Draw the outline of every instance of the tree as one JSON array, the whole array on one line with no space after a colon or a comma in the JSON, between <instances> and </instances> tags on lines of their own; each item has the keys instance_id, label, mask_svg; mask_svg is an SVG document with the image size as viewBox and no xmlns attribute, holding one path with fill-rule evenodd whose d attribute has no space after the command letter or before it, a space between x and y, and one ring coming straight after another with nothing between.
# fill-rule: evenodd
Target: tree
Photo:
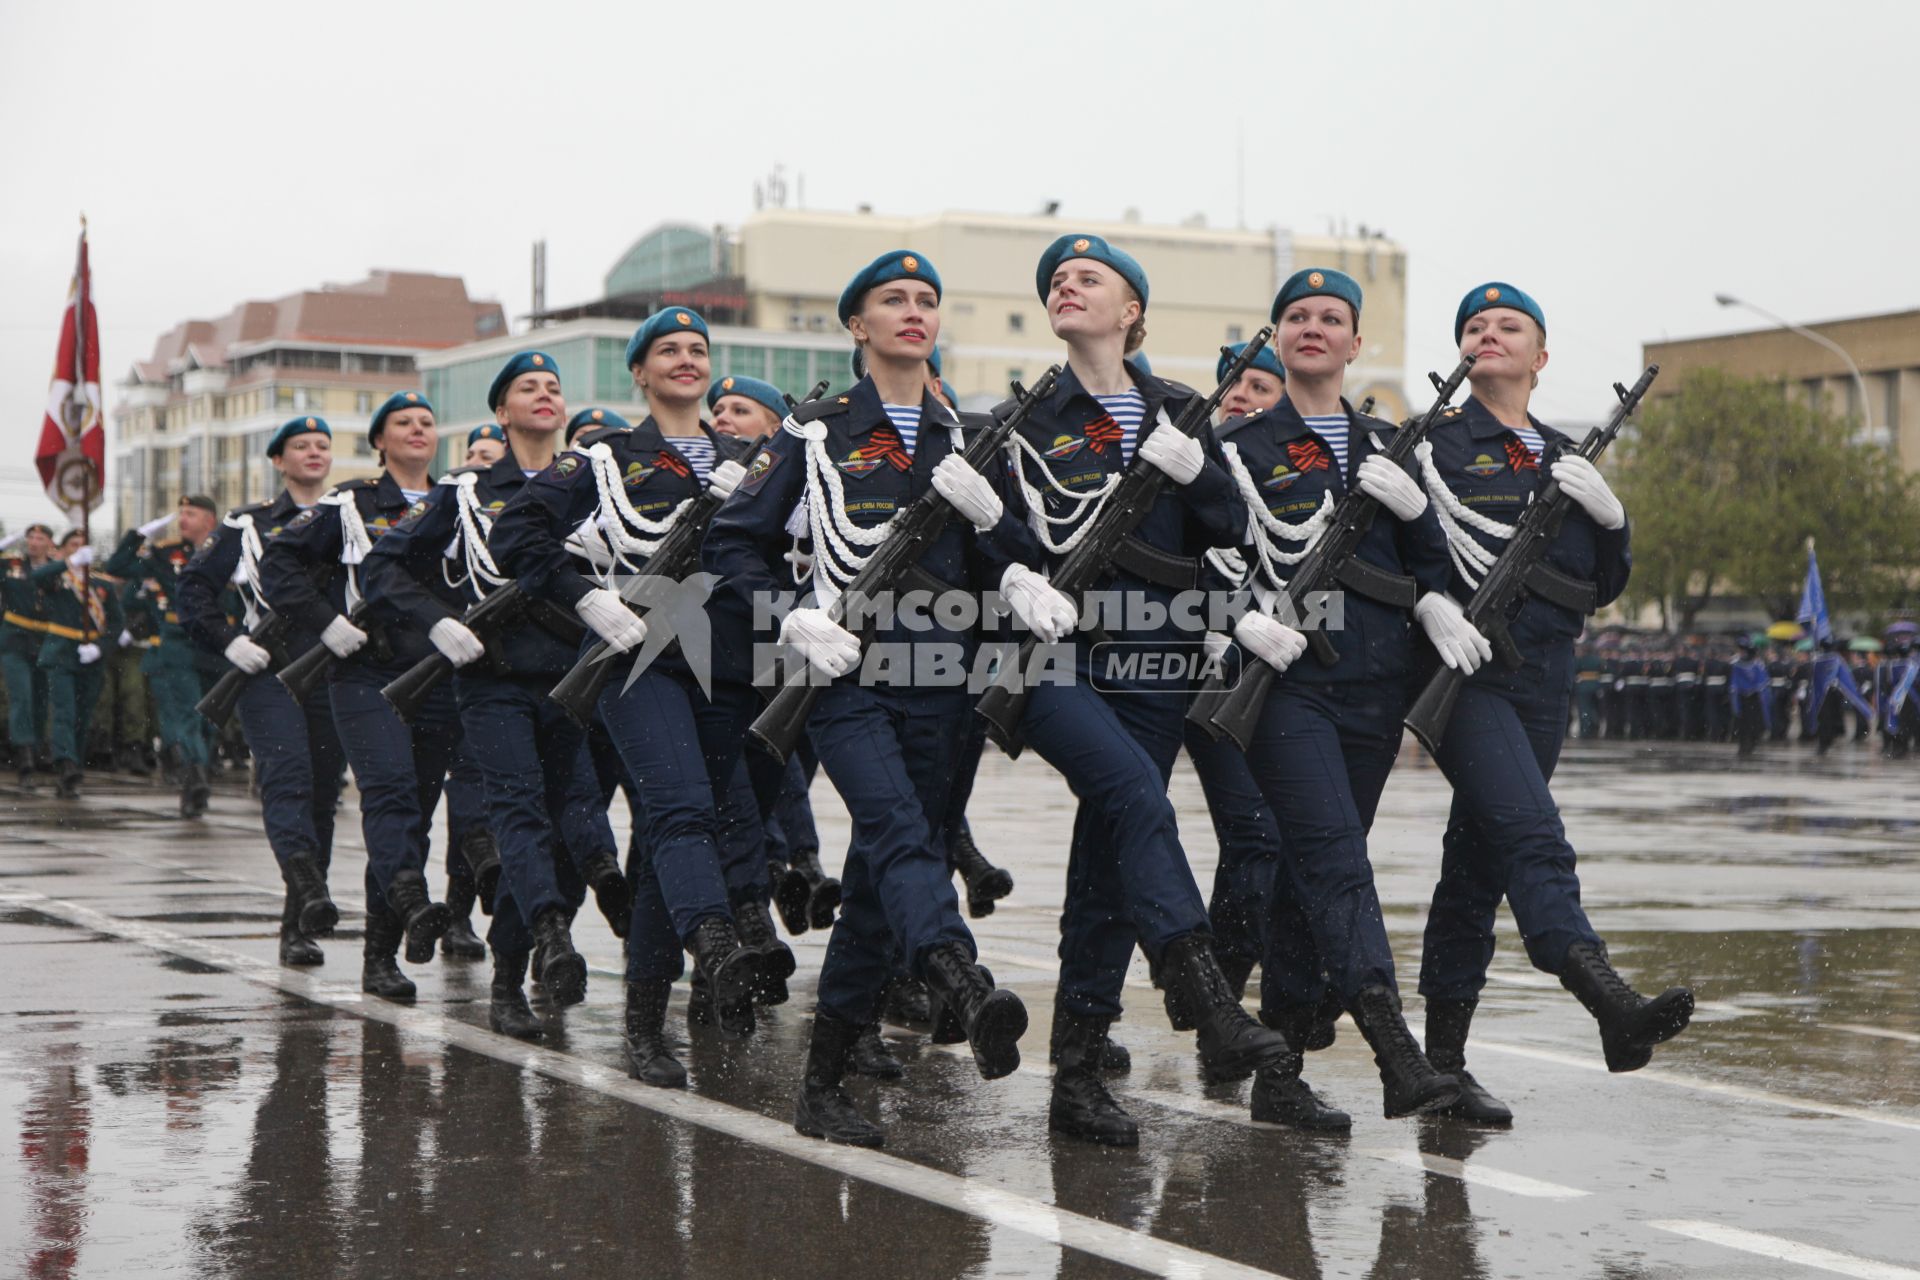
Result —
<instances>
[{"instance_id":1,"label":"tree","mask_svg":"<svg viewBox=\"0 0 1920 1280\"><path fill-rule=\"evenodd\" d=\"M1791 617L1805 573L1805 539L1815 537L1829 606L1834 609L1880 611L1908 594L1911 569L1920 553L1920 491L1887 449L1854 440L1852 424L1788 400L1780 383L1739 378L1712 367L1688 374L1674 395L1648 404L1632 432L1622 436L1617 490L1633 522L1633 572L1627 595L1628 606L1656 605L1683 630L1716 594L1764 599L1776 617Z\"/></svg>"}]
</instances>

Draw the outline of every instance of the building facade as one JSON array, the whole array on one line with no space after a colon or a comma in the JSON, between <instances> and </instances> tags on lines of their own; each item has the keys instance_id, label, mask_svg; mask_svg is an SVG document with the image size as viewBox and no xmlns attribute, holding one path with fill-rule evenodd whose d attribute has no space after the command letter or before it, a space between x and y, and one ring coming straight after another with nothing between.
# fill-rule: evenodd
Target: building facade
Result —
<instances>
[{"instance_id":1,"label":"building facade","mask_svg":"<svg viewBox=\"0 0 1920 1280\"><path fill-rule=\"evenodd\" d=\"M461 278L381 270L354 284L310 290L269 301L247 301L217 320L188 320L161 335L150 358L135 364L121 383L110 466L119 526L124 529L171 510L183 494L206 493L224 509L272 496L280 484L264 450L275 428L297 413L324 417L334 430L335 482L376 472L379 463L364 437L374 409L393 392L421 389L418 360L427 353L505 333L507 319L498 303L471 300Z\"/></svg>"}]
</instances>

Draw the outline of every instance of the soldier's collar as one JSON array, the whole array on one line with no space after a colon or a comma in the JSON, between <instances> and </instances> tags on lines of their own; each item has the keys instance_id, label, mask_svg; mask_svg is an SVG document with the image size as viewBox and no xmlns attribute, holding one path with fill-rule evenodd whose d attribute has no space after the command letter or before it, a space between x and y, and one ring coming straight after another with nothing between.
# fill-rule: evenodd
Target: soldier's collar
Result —
<instances>
[{"instance_id":1,"label":"soldier's collar","mask_svg":"<svg viewBox=\"0 0 1920 1280\"><path fill-rule=\"evenodd\" d=\"M1498 420L1488 408L1474 397L1470 396L1462 406L1471 435L1476 440L1487 440L1503 435L1513 435L1510 429ZM1550 443L1566 439L1564 434L1541 422L1529 413L1528 422L1544 441Z\"/></svg>"}]
</instances>

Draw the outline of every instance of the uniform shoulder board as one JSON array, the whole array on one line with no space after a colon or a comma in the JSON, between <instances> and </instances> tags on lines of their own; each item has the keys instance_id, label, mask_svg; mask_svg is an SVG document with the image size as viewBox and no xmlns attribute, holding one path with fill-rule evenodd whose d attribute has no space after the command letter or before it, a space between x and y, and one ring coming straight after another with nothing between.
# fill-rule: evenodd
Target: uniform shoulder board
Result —
<instances>
[{"instance_id":1,"label":"uniform shoulder board","mask_svg":"<svg viewBox=\"0 0 1920 1280\"><path fill-rule=\"evenodd\" d=\"M630 429L609 424L577 433L569 449L583 451L596 443L607 440Z\"/></svg>"},{"instance_id":2,"label":"uniform shoulder board","mask_svg":"<svg viewBox=\"0 0 1920 1280\"><path fill-rule=\"evenodd\" d=\"M440 478L440 483L449 483L464 475L484 475L491 471L492 463L478 463L454 468L444 473Z\"/></svg>"},{"instance_id":3,"label":"uniform shoulder board","mask_svg":"<svg viewBox=\"0 0 1920 1280\"><path fill-rule=\"evenodd\" d=\"M963 411L955 414L965 436L970 436L993 428L1000 419L992 412L967 412Z\"/></svg>"},{"instance_id":4,"label":"uniform shoulder board","mask_svg":"<svg viewBox=\"0 0 1920 1280\"><path fill-rule=\"evenodd\" d=\"M1360 414L1356 412L1354 416L1357 424L1361 430L1369 432L1383 432L1389 435L1399 429L1399 425L1389 420L1373 415Z\"/></svg>"},{"instance_id":5,"label":"uniform shoulder board","mask_svg":"<svg viewBox=\"0 0 1920 1280\"><path fill-rule=\"evenodd\" d=\"M1248 424L1260 419L1265 413L1265 409L1257 409L1252 412L1243 416L1231 418L1216 428L1216 438L1223 441L1240 430Z\"/></svg>"},{"instance_id":6,"label":"uniform shoulder board","mask_svg":"<svg viewBox=\"0 0 1920 1280\"><path fill-rule=\"evenodd\" d=\"M824 397L795 405L790 415L797 423L804 423L850 412L850 395Z\"/></svg>"},{"instance_id":7,"label":"uniform shoulder board","mask_svg":"<svg viewBox=\"0 0 1920 1280\"><path fill-rule=\"evenodd\" d=\"M260 501L241 505L231 510L228 514L229 518L244 515L251 515L264 512L273 506L277 499L265 499Z\"/></svg>"},{"instance_id":8,"label":"uniform shoulder board","mask_svg":"<svg viewBox=\"0 0 1920 1280\"><path fill-rule=\"evenodd\" d=\"M336 487L336 491L370 490L378 488L380 479L377 475L372 477L363 477L343 482Z\"/></svg>"},{"instance_id":9,"label":"uniform shoulder board","mask_svg":"<svg viewBox=\"0 0 1920 1280\"><path fill-rule=\"evenodd\" d=\"M1194 388L1183 383L1171 379L1161 378L1159 380L1172 398L1187 398L1196 397L1201 394Z\"/></svg>"}]
</instances>

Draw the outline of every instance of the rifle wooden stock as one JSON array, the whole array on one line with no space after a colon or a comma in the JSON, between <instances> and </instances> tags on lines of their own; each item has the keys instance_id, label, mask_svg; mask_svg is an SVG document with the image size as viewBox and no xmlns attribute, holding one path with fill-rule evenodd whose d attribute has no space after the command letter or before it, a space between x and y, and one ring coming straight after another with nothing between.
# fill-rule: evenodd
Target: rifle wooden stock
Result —
<instances>
[{"instance_id":1,"label":"rifle wooden stock","mask_svg":"<svg viewBox=\"0 0 1920 1280\"><path fill-rule=\"evenodd\" d=\"M382 688L382 695L392 706L403 722L410 722L434 687L455 670L452 662L436 650ZM470 605L461 620L484 644L488 644L520 614L526 602L516 582L508 582L483 599Z\"/></svg>"},{"instance_id":2,"label":"rifle wooden stock","mask_svg":"<svg viewBox=\"0 0 1920 1280\"><path fill-rule=\"evenodd\" d=\"M1523 661L1507 626L1515 606L1530 589L1529 580L1542 565L1573 501L1544 471L1542 484L1516 522L1514 533L1464 608L1465 618L1486 636L1503 665L1516 670ZM1436 752L1467 675L1443 665L1430 679L1406 715L1405 725L1431 754ZM1613 387L1619 402L1606 423L1590 432L1573 453L1595 463L1614 440L1658 375L1659 365L1649 365L1631 389L1616 382Z\"/></svg>"},{"instance_id":3,"label":"rifle wooden stock","mask_svg":"<svg viewBox=\"0 0 1920 1280\"><path fill-rule=\"evenodd\" d=\"M1379 502L1356 486L1348 491L1332 514L1329 526L1322 532L1289 579L1282 593L1291 617L1300 619L1311 596L1338 588L1346 576L1379 509ZM1220 675L1213 676L1196 697L1186 717L1216 740L1227 735L1243 750L1247 748L1278 672L1269 664L1249 654L1238 684L1229 689ZM1406 463L1440 419L1476 360L1467 354L1444 381L1434 374L1429 375L1439 394L1419 421L1400 429L1380 456L1397 465ZM1324 629L1314 628L1305 632L1315 659L1328 666L1338 661L1338 653Z\"/></svg>"},{"instance_id":4,"label":"rifle wooden stock","mask_svg":"<svg viewBox=\"0 0 1920 1280\"><path fill-rule=\"evenodd\" d=\"M1164 474L1138 457L1138 453L1094 520L1094 524L1051 576L1053 587L1078 600L1109 571L1116 548L1150 513L1165 479ZM1018 646L1011 669L1004 669L976 703L974 711L988 721L988 735L1011 757L1017 757L1024 745L1018 730L1031 694L1024 679L1040 641L1031 635ZM1220 349L1230 360L1221 381L1207 398L1192 400L1171 427L1192 438L1209 423L1222 400L1273 338L1273 327L1264 328L1235 355L1227 346Z\"/></svg>"},{"instance_id":5,"label":"rifle wooden stock","mask_svg":"<svg viewBox=\"0 0 1920 1280\"><path fill-rule=\"evenodd\" d=\"M954 511L950 503L931 487L899 518L900 522L826 611L836 623L845 619L848 600L871 601L897 590L917 568L919 560L941 533ZM802 660L749 728L749 740L761 750L784 762L793 752L822 686L812 682L810 665ZM963 461L984 475L1037 403L1052 393L1061 369L1058 365L1049 367L1029 391L1013 385L1018 402L1006 418L978 435L962 454Z\"/></svg>"}]
</instances>

